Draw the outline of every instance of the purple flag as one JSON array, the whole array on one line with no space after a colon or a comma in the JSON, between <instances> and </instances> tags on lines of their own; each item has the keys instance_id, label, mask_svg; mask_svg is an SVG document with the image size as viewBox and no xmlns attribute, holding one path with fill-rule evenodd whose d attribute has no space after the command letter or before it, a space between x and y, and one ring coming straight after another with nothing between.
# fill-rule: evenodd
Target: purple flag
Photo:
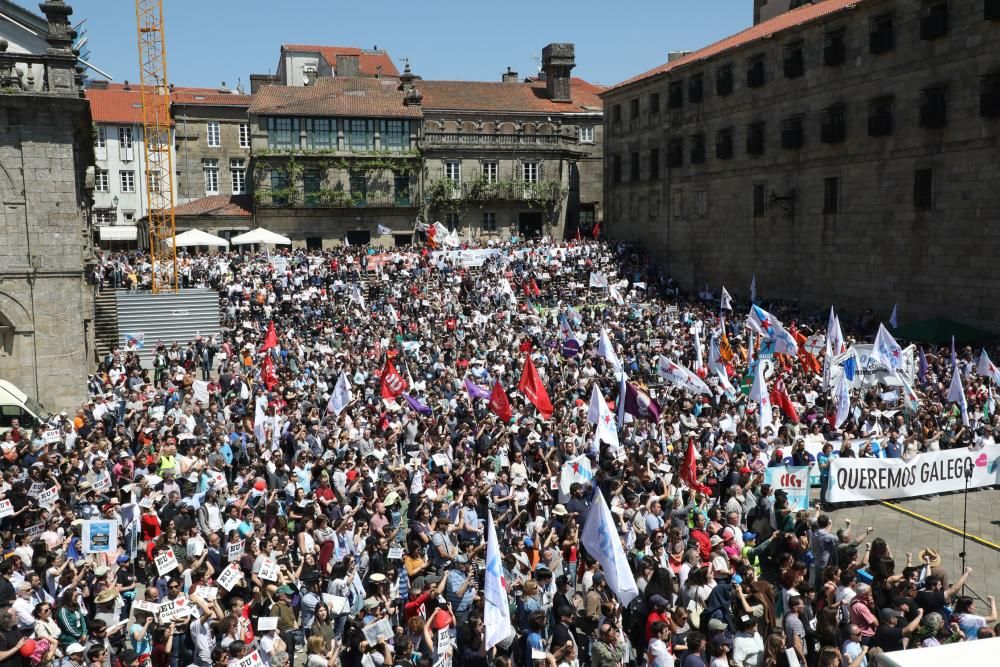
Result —
<instances>
[{"instance_id":1,"label":"purple flag","mask_svg":"<svg viewBox=\"0 0 1000 667\"><path fill-rule=\"evenodd\" d=\"M655 423L659 420L660 414L660 408L650 396L638 388L630 382L626 382L625 398L624 403L624 411L630 414L634 417L647 420Z\"/></svg>"},{"instance_id":2,"label":"purple flag","mask_svg":"<svg viewBox=\"0 0 1000 667\"><path fill-rule=\"evenodd\" d=\"M921 383L926 383L926 375L928 368L928 363L924 352L921 346L918 350L919 355L918 378Z\"/></svg>"},{"instance_id":3,"label":"purple flag","mask_svg":"<svg viewBox=\"0 0 1000 667\"><path fill-rule=\"evenodd\" d=\"M491 391L478 385L470 378L466 378L464 384L465 387L471 399L482 399L489 400L491 396Z\"/></svg>"},{"instance_id":4,"label":"purple flag","mask_svg":"<svg viewBox=\"0 0 1000 667\"><path fill-rule=\"evenodd\" d=\"M432 409L425 404L421 403L418 399L411 396L407 393L403 393L402 396L413 411L423 415L432 415Z\"/></svg>"}]
</instances>

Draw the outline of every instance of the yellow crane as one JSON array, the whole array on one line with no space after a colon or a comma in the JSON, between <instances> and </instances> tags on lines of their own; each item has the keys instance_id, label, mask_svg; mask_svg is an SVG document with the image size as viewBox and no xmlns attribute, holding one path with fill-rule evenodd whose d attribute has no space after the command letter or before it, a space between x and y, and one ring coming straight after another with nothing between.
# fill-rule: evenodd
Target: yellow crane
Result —
<instances>
[{"instance_id":1,"label":"yellow crane","mask_svg":"<svg viewBox=\"0 0 1000 667\"><path fill-rule=\"evenodd\" d=\"M170 96L167 72L162 0L135 0L137 20L145 165L150 255L152 266L152 293L178 290L178 277L176 251L174 243L176 232L174 206Z\"/></svg>"}]
</instances>

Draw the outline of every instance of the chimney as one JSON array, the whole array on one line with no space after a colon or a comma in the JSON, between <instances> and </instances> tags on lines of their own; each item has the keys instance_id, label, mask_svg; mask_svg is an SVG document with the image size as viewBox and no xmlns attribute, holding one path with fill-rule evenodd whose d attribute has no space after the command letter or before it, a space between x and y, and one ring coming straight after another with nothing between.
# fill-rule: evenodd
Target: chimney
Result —
<instances>
[{"instance_id":1,"label":"chimney","mask_svg":"<svg viewBox=\"0 0 1000 667\"><path fill-rule=\"evenodd\" d=\"M88 82L88 88L95 90L108 90L108 80L92 80Z\"/></svg>"},{"instance_id":2,"label":"chimney","mask_svg":"<svg viewBox=\"0 0 1000 667\"><path fill-rule=\"evenodd\" d=\"M668 63L673 62L690 54L692 51L668 51Z\"/></svg>"},{"instance_id":3,"label":"chimney","mask_svg":"<svg viewBox=\"0 0 1000 667\"><path fill-rule=\"evenodd\" d=\"M513 71L508 65L506 73L502 73L502 79L501 79L503 83L517 83L519 79L518 73L515 71Z\"/></svg>"},{"instance_id":4,"label":"chimney","mask_svg":"<svg viewBox=\"0 0 1000 667\"><path fill-rule=\"evenodd\" d=\"M400 84L398 89L402 91L406 92L413 88L415 81L421 80L421 77L413 74L411 68L410 61L406 59L403 73L399 78Z\"/></svg>"},{"instance_id":5,"label":"chimney","mask_svg":"<svg viewBox=\"0 0 1000 667\"><path fill-rule=\"evenodd\" d=\"M573 43L552 43L543 48L542 55L542 70L545 74L547 94L550 100L560 102L571 102L570 82L571 72L575 65L575 51Z\"/></svg>"},{"instance_id":6,"label":"chimney","mask_svg":"<svg viewBox=\"0 0 1000 667\"><path fill-rule=\"evenodd\" d=\"M360 56L356 54L352 55L344 54L336 54L335 75L338 77L345 77L356 78L360 76Z\"/></svg>"},{"instance_id":7,"label":"chimney","mask_svg":"<svg viewBox=\"0 0 1000 667\"><path fill-rule=\"evenodd\" d=\"M417 87L411 85L411 87L405 92L403 104L407 107L414 106L422 106L422 96Z\"/></svg>"},{"instance_id":8,"label":"chimney","mask_svg":"<svg viewBox=\"0 0 1000 667\"><path fill-rule=\"evenodd\" d=\"M124 80L122 90L125 91L130 91L131 89L128 80Z\"/></svg>"}]
</instances>

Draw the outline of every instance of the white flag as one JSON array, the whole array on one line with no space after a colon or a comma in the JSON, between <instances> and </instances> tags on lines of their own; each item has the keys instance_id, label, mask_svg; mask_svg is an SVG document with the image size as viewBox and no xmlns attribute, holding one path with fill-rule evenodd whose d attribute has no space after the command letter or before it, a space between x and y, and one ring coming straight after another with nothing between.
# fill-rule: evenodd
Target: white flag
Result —
<instances>
[{"instance_id":1,"label":"white flag","mask_svg":"<svg viewBox=\"0 0 1000 667\"><path fill-rule=\"evenodd\" d=\"M700 377L689 369L660 354L657 360L657 373L661 378L678 386L695 395L700 394L712 395L712 391Z\"/></svg>"},{"instance_id":2,"label":"white flag","mask_svg":"<svg viewBox=\"0 0 1000 667\"><path fill-rule=\"evenodd\" d=\"M267 399L263 395L259 395L255 402L254 433L259 443L263 444L266 439L266 433L265 428L267 420L266 408L267 404Z\"/></svg>"},{"instance_id":3,"label":"white flag","mask_svg":"<svg viewBox=\"0 0 1000 667\"><path fill-rule=\"evenodd\" d=\"M982 376L987 377L992 379L994 383L1000 385L1000 369L993 365L986 352L985 349L983 349L976 369L977 373Z\"/></svg>"},{"instance_id":4,"label":"white flag","mask_svg":"<svg viewBox=\"0 0 1000 667\"><path fill-rule=\"evenodd\" d=\"M722 386L725 392L731 396L735 396L737 391L728 378L725 369L722 367L717 366L712 369L718 378L721 386Z\"/></svg>"},{"instance_id":5,"label":"white flag","mask_svg":"<svg viewBox=\"0 0 1000 667\"><path fill-rule=\"evenodd\" d=\"M504 579L500 550L492 514L488 511L488 527L486 557L486 567L484 587L485 609L484 617L485 627L485 647L488 652L492 647L506 639L511 633L510 609L506 591L506 583Z\"/></svg>"},{"instance_id":6,"label":"white flag","mask_svg":"<svg viewBox=\"0 0 1000 667\"><path fill-rule=\"evenodd\" d=\"M720 309L732 311L732 298L724 286L722 288Z\"/></svg>"},{"instance_id":7,"label":"white flag","mask_svg":"<svg viewBox=\"0 0 1000 667\"><path fill-rule=\"evenodd\" d=\"M608 587L615 592L624 607L640 594L629 564L615 523L601 491L597 490L586 522L581 535L581 541L588 553L598 561L602 567Z\"/></svg>"},{"instance_id":8,"label":"white flag","mask_svg":"<svg viewBox=\"0 0 1000 667\"><path fill-rule=\"evenodd\" d=\"M880 323L879 329L875 339L873 348L869 358L882 363L888 368L890 373L893 373L903 366L902 349L885 327Z\"/></svg>"},{"instance_id":9,"label":"white flag","mask_svg":"<svg viewBox=\"0 0 1000 667\"><path fill-rule=\"evenodd\" d=\"M377 224L377 230L380 235L387 235L391 234L391 229L381 224Z\"/></svg>"},{"instance_id":10,"label":"white flag","mask_svg":"<svg viewBox=\"0 0 1000 667\"><path fill-rule=\"evenodd\" d=\"M364 298L358 283L354 283L352 287L349 299L352 302L360 306L364 310L366 307Z\"/></svg>"},{"instance_id":11,"label":"white flag","mask_svg":"<svg viewBox=\"0 0 1000 667\"><path fill-rule=\"evenodd\" d=\"M905 408L910 412L915 414L919 411L920 403L918 397L904 373L898 371L895 376L900 383L901 391L901 396L903 400Z\"/></svg>"},{"instance_id":12,"label":"white flag","mask_svg":"<svg viewBox=\"0 0 1000 667\"><path fill-rule=\"evenodd\" d=\"M617 375L623 371L623 366L607 333L606 329L602 328L597 352L597 355L607 360Z\"/></svg>"},{"instance_id":13,"label":"white flag","mask_svg":"<svg viewBox=\"0 0 1000 667\"><path fill-rule=\"evenodd\" d=\"M617 287L613 285L608 285L608 294L617 304L622 305L625 303L624 299L621 294Z\"/></svg>"},{"instance_id":14,"label":"white flag","mask_svg":"<svg viewBox=\"0 0 1000 667\"><path fill-rule=\"evenodd\" d=\"M969 422L967 400L962 386L960 374L957 365L953 365L952 379L949 388L947 396L947 400L958 404L961 412L962 420L964 426L969 426Z\"/></svg>"},{"instance_id":15,"label":"white flag","mask_svg":"<svg viewBox=\"0 0 1000 667\"><path fill-rule=\"evenodd\" d=\"M560 490L559 497L561 503L567 502L570 497L570 488L572 484L577 483L584 484L593 481L593 473L590 461L585 454L565 462L562 467L560 473Z\"/></svg>"},{"instance_id":16,"label":"white flag","mask_svg":"<svg viewBox=\"0 0 1000 667\"><path fill-rule=\"evenodd\" d=\"M695 356L695 361L694 365L697 372L703 368L704 364L699 331L696 329L693 336L693 341Z\"/></svg>"},{"instance_id":17,"label":"white flag","mask_svg":"<svg viewBox=\"0 0 1000 667\"><path fill-rule=\"evenodd\" d=\"M845 374L839 379L836 390L836 409L835 426L838 428L845 422L850 415L850 383L847 379Z\"/></svg>"},{"instance_id":18,"label":"white flag","mask_svg":"<svg viewBox=\"0 0 1000 667\"><path fill-rule=\"evenodd\" d=\"M608 287L609 283L607 276L600 272L594 272L590 273L589 286L591 287L604 288Z\"/></svg>"},{"instance_id":19,"label":"white flag","mask_svg":"<svg viewBox=\"0 0 1000 667\"><path fill-rule=\"evenodd\" d=\"M327 408L327 412L332 412L338 416L350 404L353 399L350 387L350 382L345 372L342 371L328 401Z\"/></svg>"},{"instance_id":20,"label":"white flag","mask_svg":"<svg viewBox=\"0 0 1000 667\"><path fill-rule=\"evenodd\" d=\"M616 452L620 445L614 416L608 406L596 382L593 387L588 414L588 422L596 425L595 436L595 449L599 450L599 445L602 441L613 445Z\"/></svg>"},{"instance_id":21,"label":"white flag","mask_svg":"<svg viewBox=\"0 0 1000 667\"><path fill-rule=\"evenodd\" d=\"M755 377L748 397L759 404L759 432L763 433L766 427L773 427L773 414L772 405L767 387L764 380L763 373L763 363L759 362L756 365Z\"/></svg>"}]
</instances>

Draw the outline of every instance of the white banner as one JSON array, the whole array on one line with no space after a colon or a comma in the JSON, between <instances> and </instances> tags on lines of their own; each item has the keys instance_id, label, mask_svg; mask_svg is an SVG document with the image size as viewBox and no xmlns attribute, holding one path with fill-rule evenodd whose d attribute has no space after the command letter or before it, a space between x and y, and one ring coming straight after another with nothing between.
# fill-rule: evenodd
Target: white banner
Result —
<instances>
[{"instance_id":1,"label":"white banner","mask_svg":"<svg viewBox=\"0 0 1000 667\"><path fill-rule=\"evenodd\" d=\"M877 360L871 358L873 344L857 344L842 354L835 357L830 372L830 385L835 387L843 373L843 365L847 358L853 354L857 356L855 377L849 384L850 389L858 389L875 385L880 383L887 386L899 386L899 382L884 364ZM916 377L915 346L911 345L902 350L903 361L901 370L911 380Z\"/></svg>"},{"instance_id":2,"label":"white banner","mask_svg":"<svg viewBox=\"0 0 1000 667\"><path fill-rule=\"evenodd\" d=\"M971 471L967 488L974 489L998 484L998 460L1000 456L1000 445L990 445L978 450L965 448L923 453L908 461L902 459L852 458L832 458L828 500L833 503L878 500L887 500L963 490L966 486L966 474Z\"/></svg>"}]
</instances>

